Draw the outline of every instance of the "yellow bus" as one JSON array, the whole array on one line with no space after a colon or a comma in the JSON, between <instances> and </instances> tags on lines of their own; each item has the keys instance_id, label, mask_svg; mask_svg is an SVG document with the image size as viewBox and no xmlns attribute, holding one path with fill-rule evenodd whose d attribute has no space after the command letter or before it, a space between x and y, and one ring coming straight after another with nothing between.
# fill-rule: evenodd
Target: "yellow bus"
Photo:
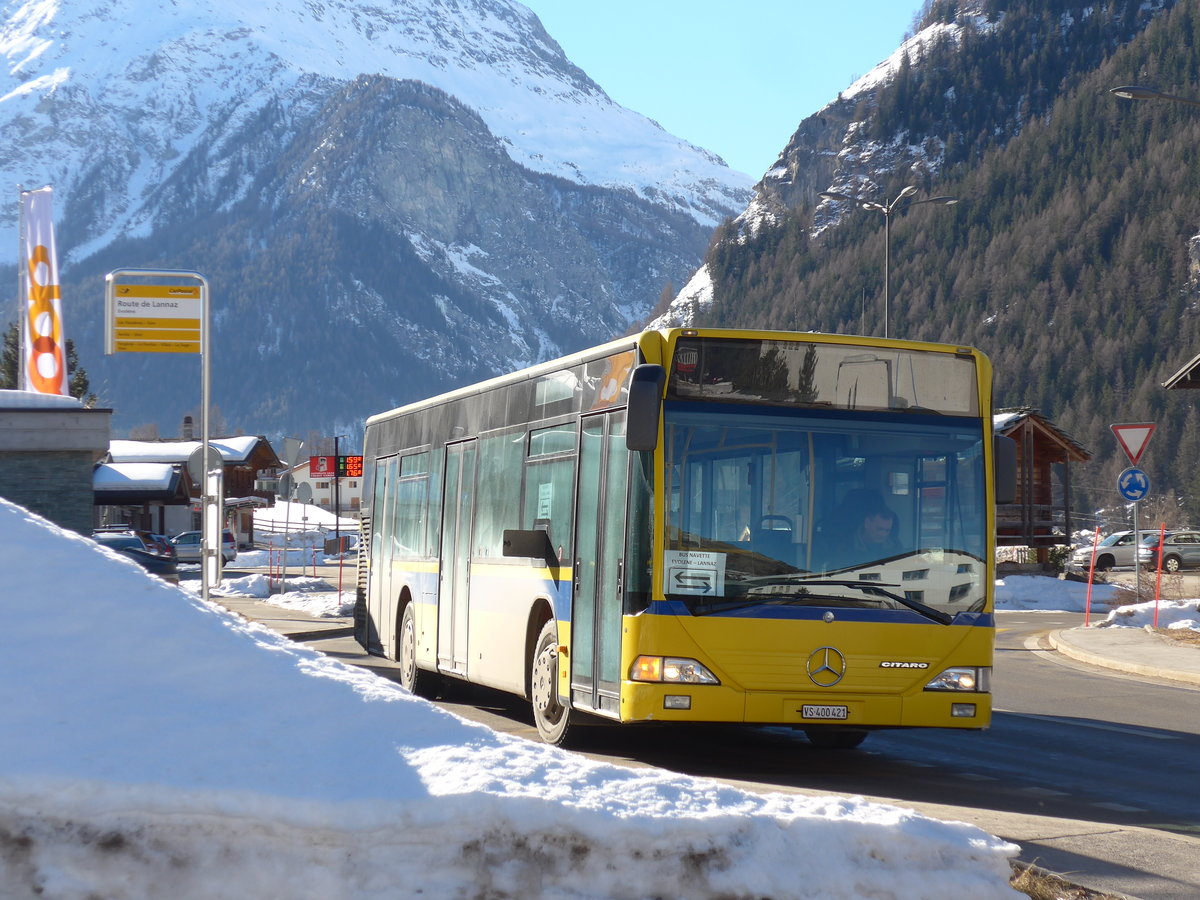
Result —
<instances>
[{"instance_id":1,"label":"yellow bus","mask_svg":"<svg viewBox=\"0 0 1200 900\"><path fill-rule=\"evenodd\" d=\"M398 661L404 686L429 698L450 678L491 686L529 698L541 739L561 744L575 721L790 724L820 747L854 747L873 729L903 727L986 728L991 714L989 683L993 655L994 505L1009 500L1016 479L1014 445L991 434L991 364L978 350L958 346L809 333L676 329L646 332L371 417L366 423L361 558L354 633L367 651Z\"/></svg>"}]
</instances>

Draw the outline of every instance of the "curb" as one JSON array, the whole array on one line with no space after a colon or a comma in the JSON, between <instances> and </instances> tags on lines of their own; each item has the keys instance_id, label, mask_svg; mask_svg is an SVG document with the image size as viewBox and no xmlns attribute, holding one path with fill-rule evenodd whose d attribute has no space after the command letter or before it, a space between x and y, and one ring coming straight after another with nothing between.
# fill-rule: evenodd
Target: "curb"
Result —
<instances>
[{"instance_id":1,"label":"curb","mask_svg":"<svg viewBox=\"0 0 1200 900\"><path fill-rule=\"evenodd\" d=\"M1188 672L1163 668L1159 666L1148 665L1124 660L1120 660L1087 651L1066 640L1060 639L1061 631L1051 631L1047 637L1051 647L1056 651L1075 660L1100 667L1131 674L1200 686L1200 672Z\"/></svg>"},{"instance_id":2,"label":"curb","mask_svg":"<svg viewBox=\"0 0 1200 900\"><path fill-rule=\"evenodd\" d=\"M1009 862L1015 879L1027 873L1041 880L1050 882L1050 887L1072 892L1068 896L1077 900L1139 900L1131 895L1103 891L1089 888L1071 881L1068 877L1045 869L1034 863L1028 863L1014 859ZM1065 896L1056 891L1055 896ZM1014 886L1014 890L1021 890Z\"/></svg>"},{"instance_id":3,"label":"curb","mask_svg":"<svg viewBox=\"0 0 1200 900\"><path fill-rule=\"evenodd\" d=\"M354 629L350 627L287 633L282 636L296 642L306 642L332 638L353 637Z\"/></svg>"}]
</instances>

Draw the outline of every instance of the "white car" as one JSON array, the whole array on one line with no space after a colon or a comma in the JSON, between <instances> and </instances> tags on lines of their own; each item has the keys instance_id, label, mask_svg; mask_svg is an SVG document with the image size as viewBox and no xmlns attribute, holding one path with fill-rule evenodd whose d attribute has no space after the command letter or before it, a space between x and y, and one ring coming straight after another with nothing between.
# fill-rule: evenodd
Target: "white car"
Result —
<instances>
[{"instance_id":1,"label":"white car","mask_svg":"<svg viewBox=\"0 0 1200 900\"><path fill-rule=\"evenodd\" d=\"M181 533L170 540L175 549L176 556L179 561L199 561L201 556L201 531L191 531ZM222 535L222 554L225 564L237 559L237 545L232 532L225 530Z\"/></svg>"}]
</instances>

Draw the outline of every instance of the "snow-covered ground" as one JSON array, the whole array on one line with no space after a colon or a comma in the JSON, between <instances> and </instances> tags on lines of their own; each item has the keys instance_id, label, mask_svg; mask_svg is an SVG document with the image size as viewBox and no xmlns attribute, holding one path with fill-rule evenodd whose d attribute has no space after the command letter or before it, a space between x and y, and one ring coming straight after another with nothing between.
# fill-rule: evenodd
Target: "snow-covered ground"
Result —
<instances>
[{"instance_id":1,"label":"snow-covered ground","mask_svg":"<svg viewBox=\"0 0 1200 900\"><path fill-rule=\"evenodd\" d=\"M225 897L362 898L409 896L559 898L1009 898L1009 859L1018 849L967 824L941 822L910 811L857 799L752 794L707 780L603 764L468 723L361 669L336 662L147 575L133 563L0 499L0 574L6 625L0 631L0 893L10 898L52 897L56 900Z\"/></svg>"},{"instance_id":2,"label":"snow-covered ground","mask_svg":"<svg viewBox=\"0 0 1200 900\"><path fill-rule=\"evenodd\" d=\"M1157 610L1157 626L1163 628L1187 628L1200 631L1200 599L1177 599L1128 603L1134 592L1111 584L1092 585L1091 612L1098 627L1142 627L1154 624ZM997 580L996 605L997 610L1053 611L1084 612L1088 609L1088 584L1042 576L1016 575Z\"/></svg>"}]
</instances>

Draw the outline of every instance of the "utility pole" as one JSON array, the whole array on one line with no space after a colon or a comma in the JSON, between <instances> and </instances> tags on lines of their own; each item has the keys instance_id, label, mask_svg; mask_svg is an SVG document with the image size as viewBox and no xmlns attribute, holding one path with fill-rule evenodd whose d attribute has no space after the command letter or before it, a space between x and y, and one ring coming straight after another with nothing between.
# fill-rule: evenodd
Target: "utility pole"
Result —
<instances>
[{"instance_id":1,"label":"utility pole","mask_svg":"<svg viewBox=\"0 0 1200 900\"><path fill-rule=\"evenodd\" d=\"M339 555L341 554L342 550L340 542L340 472L339 435L334 435L335 460L334 493L335 535L335 546Z\"/></svg>"}]
</instances>

